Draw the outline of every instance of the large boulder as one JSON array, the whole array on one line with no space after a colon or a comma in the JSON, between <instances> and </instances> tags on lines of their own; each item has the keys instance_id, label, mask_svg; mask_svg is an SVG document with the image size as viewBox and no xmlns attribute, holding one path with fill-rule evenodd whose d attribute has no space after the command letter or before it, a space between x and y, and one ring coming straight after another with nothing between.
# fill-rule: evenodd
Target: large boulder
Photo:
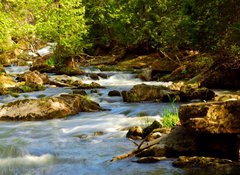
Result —
<instances>
[{"instance_id":1,"label":"large boulder","mask_svg":"<svg viewBox=\"0 0 240 175\"><path fill-rule=\"evenodd\" d=\"M198 103L190 104L180 106L179 115L180 120L182 125L195 131L216 134L240 134L240 100L234 100L230 101L220 102Z\"/></svg>"},{"instance_id":2,"label":"large boulder","mask_svg":"<svg viewBox=\"0 0 240 175\"><path fill-rule=\"evenodd\" d=\"M70 115L74 115L80 112L90 112L102 110L100 106L96 103L80 95L70 95L66 94L56 97L48 97L37 99L29 99L21 100L9 103L0 107L0 120L42 120L58 118L62 118L66 117Z\"/></svg>"},{"instance_id":3,"label":"large boulder","mask_svg":"<svg viewBox=\"0 0 240 175\"><path fill-rule=\"evenodd\" d=\"M161 138L158 144L144 151L137 156L144 157L149 156L160 157L164 157L164 156L168 157L189 156L205 156L214 157L225 158L233 160L238 160L239 156L239 148L237 135L224 135L202 134L191 130L182 126L178 126L180 127L175 128L171 133L161 137Z\"/></svg>"},{"instance_id":4,"label":"large boulder","mask_svg":"<svg viewBox=\"0 0 240 175\"><path fill-rule=\"evenodd\" d=\"M137 156L144 157L148 156L161 157L166 157L164 156L171 157L176 157L182 155L195 155L197 151L196 138L196 133L191 132L187 129L181 126L175 129L169 134L167 134L161 137L159 144L156 145L144 151L140 154Z\"/></svg>"},{"instance_id":5,"label":"large boulder","mask_svg":"<svg viewBox=\"0 0 240 175\"><path fill-rule=\"evenodd\" d=\"M172 99L178 95L178 92L172 91L168 88L163 86L156 86L152 85L140 84L141 85L136 85L129 91L123 91L122 94L124 103L125 102L133 102L150 101L168 101Z\"/></svg>"},{"instance_id":6,"label":"large boulder","mask_svg":"<svg viewBox=\"0 0 240 175\"><path fill-rule=\"evenodd\" d=\"M202 74L199 79L200 79L200 82L201 86L202 86L215 89L239 89L240 87L240 59L238 58L234 60L229 59L228 61L223 61L219 63L218 62L212 67L207 71L203 73Z\"/></svg>"}]
</instances>

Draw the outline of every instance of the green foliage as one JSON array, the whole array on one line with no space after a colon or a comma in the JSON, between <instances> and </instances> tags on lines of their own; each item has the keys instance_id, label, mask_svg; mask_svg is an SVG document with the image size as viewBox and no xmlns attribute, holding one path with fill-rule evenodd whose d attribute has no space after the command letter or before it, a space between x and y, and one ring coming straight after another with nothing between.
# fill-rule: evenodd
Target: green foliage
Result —
<instances>
[{"instance_id":1,"label":"green foliage","mask_svg":"<svg viewBox=\"0 0 240 175\"><path fill-rule=\"evenodd\" d=\"M162 115L162 117L163 127L170 128L174 126L177 126L175 125L179 122L178 109L176 106L175 108L174 101L172 101L171 106L171 108L169 109L164 109L164 111Z\"/></svg>"},{"instance_id":2,"label":"green foliage","mask_svg":"<svg viewBox=\"0 0 240 175\"><path fill-rule=\"evenodd\" d=\"M56 58L54 57L49 58L47 61L46 59L46 64L51 67L56 65Z\"/></svg>"},{"instance_id":3,"label":"green foliage","mask_svg":"<svg viewBox=\"0 0 240 175\"><path fill-rule=\"evenodd\" d=\"M84 17L85 9L80 0L62 0L53 2L48 0L44 0L45 2L39 7L43 10L37 15L37 23L36 25L37 29L37 33L39 36L47 41L56 43L57 44L54 50L55 55L60 58L63 57L75 56L82 52L84 48L89 45L84 41L84 37L87 33L87 27L85 24L85 19Z\"/></svg>"},{"instance_id":4,"label":"green foliage","mask_svg":"<svg viewBox=\"0 0 240 175\"><path fill-rule=\"evenodd\" d=\"M11 93L10 95L13 97L18 98L20 96L19 93Z\"/></svg>"},{"instance_id":5,"label":"green foliage","mask_svg":"<svg viewBox=\"0 0 240 175\"><path fill-rule=\"evenodd\" d=\"M180 1L174 0L133 0L125 1L121 0L117 1L111 0L38 0L37 4L36 0L2 0L0 3L0 54L7 52L21 46L22 41L30 45L36 38L40 38L46 42L51 42L56 43L54 50L54 54L57 60L73 57L90 47L93 51L97 48L106 48L111 49L119 46L125 48L140 48L143 50L152 50L150 49L172 51L186 49L215 52L227 53L231 56L236 57L240 55L240 5L239 1L217 0L212 1L206 0L184 0ZM53 65L52 59L48 64Z\"/></svg>"}]
</instances>

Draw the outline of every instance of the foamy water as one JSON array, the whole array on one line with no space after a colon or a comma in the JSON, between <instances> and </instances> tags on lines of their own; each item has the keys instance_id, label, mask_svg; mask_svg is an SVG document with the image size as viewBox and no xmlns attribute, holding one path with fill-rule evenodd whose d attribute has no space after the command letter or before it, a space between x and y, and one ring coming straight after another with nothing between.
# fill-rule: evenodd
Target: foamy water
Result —
<instances>
[{"instance_id":1,"label":"foamy water","mask_svg":"<svg viewBox=\"0 0 240 175\"><path fill-rule=\"evenodd\" d=\"M83 175L94 174L98 175L107 174L118 174L122 175L143 174L180 174L184 172L171 166L171 161L165 161L153 164L148 164L144 165L133 163L131 158L113 163L109 162L114 156L128 152L136 147L125 138L128 127L135 125L147 126L154 120L160 120L163 110L172 106L168 103L123 103L121 97L110 97L107 95L110 90L117 90L121 91L130 89L134 84L144 83L134 75L128 72L105 72L109 75L109 79L102 79L95 81L100 84L107 87L106 89L99 89L97 93L91 93L87 90L89 98L99 103L104 108L108 111L88 113L80 113L67 119L30 122L0 122L0 175L44 174L45 175ZM20 99L26 98L26 94L30 98L37 98L38 95L43 94L50 96L62 93L68 93L72 90L68 88L48 88L44 91L21 94ZM13 97L5 96L0 98L1 103L18 100ZM93 82L87 76L79 76L72 79L80 79L86 83ZM169 86L172 83L150 82L150 84ZM19 69L13 68L8 72L16 73ZM92 68L87 71L91 72ZM92 71L98 72L97 69Z\"/></svg>"}]
</instances>

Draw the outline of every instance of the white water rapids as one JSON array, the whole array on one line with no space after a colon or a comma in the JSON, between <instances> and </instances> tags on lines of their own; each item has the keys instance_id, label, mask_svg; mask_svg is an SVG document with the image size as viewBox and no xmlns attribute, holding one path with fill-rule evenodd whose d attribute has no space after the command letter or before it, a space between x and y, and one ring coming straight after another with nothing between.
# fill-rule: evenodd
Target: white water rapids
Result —
<instances>
[{"instance_id":1,"label":"white water rapids","mask_svg":"<svg viewBox=\"0 0 240 175\"><path fill-rule=\"evenodd\" d=\"M125 138L127 126L140 125L145 126L155 119L159 120L164 109L172 106L168 103L123 103L121 97L110 97L107 95L110 90L127 90L136 84L142 83L141 79L135 78L135 74L119 72L105 72L109 75L109 79L102 79L95 81L108 88L98 90L98 93L92 93L88 90L88 96L93 100L97 102L104 108L110 110L102 112L83 113L64 119L30 122L0 122L0 175L89 175L108 175L117 174L121 175L148 174L152 175L163 174L183 174L187 172L171 167L171 161L164 161L152 164L141 164L133 163L132 159L128 159L112 163L108 161L113 157L130 151L136 147ZM48 88L44 91L20 94L19 99L24 99L28 94L28 98L37 98L38 95L43 94L50 96L62 93L68 93L72 90L68 88ZM9 67L6 71L13 74L25 71L27 67ZM1 104L18 99L10 96L1 96L0 100ZM86 77L74 77L74 79L80 79L87 83L94 81ZM170 83L152 82L148 84L168 85ZM99 72L99 70L94 70L88 69L89 72Z\"/></svg>"}]
</instances>

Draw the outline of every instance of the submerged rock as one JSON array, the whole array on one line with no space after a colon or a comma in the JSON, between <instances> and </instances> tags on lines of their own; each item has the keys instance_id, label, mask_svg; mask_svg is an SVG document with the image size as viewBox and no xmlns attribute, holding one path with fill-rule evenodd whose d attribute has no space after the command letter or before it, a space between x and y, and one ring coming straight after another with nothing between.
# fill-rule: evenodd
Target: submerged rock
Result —
<instances>
[{"instance_id":1,"label":"submerged rock","mask_svg":"<svg viewBox=\"0 0 240 175\"><path fill-rule=\"evenodd\" d=\"M92 73L88 75L90 76L89 77L93 80L99 80L99 78L97 74Z\"/></svg>"},{"instance_id":2,"label":"submerged rock","mask_svg":"<svg viewBox=\"0 0 240 175\"><path fill-rule=\"evenodd\" d=\"M196 156L192 157L180 156L177 160L173 162L173 166L183 168L201 168L207 170L208 172L213 171L214 174L234 174L240 171L240 164L239 162L235 162L231 160L226 159L222 159L210 157L200 157Z\"/></svg>"},{"instance_id":3,"label":"submerged rock","mask_svg":"<svg viewBox=\"0 0 240 175\"><path fill-rule=\"evenodd\" d=\"M99 104L87 99L83 96L79 95L71 95L65 94L67 95L63 95L56 97L47 97L39 99L29 99L21 100L9 103L4 105L0 107L0 120L42 120L58 118L62 118L66 117L70 115L74 115L80 112L90 112L102 110Z\"/></svg>"},{"instance_id":4,"label":"submerged rock","mask_svg":"<svg viewBox=\"0 0 240 175\"><path fill-rule=\"evenodd\" d=\"M117 96L121 96L121 93L119 91L115 90L111 91L109 91L108 96L112 96L110 97Z\"/></svg>"},{"instance_id":5,"label":"submerged rock","mask_svg":"<svg viewBox=\"0 0 240 175\"><path fill-rule=\"evenodd\" d=\"M180 120L182 125L195 131L216 134L240 134L240 100L234 100L230 101L220 102L198 103L190 104L180 106L179 115Z\"/></svg>"}]
</instances>

